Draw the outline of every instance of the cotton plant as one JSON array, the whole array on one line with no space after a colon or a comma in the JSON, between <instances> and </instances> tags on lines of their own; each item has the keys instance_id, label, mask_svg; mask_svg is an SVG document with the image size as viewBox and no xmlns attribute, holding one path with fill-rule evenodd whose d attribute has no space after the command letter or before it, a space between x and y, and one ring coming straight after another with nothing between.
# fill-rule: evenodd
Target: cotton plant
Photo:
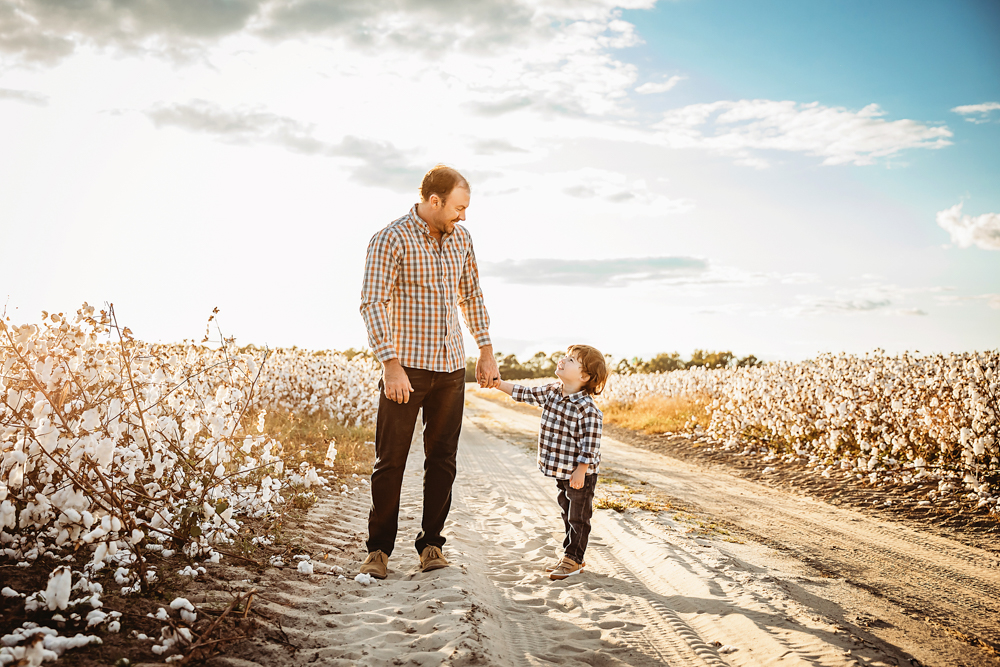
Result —
<instances>
[{"instance_id":1,"label":"cotton plant","mask_svg":"<svg viewBox=\"0 0 1000 667\"><path fill-rule=\"evenodd\" d=\"M60 560L76 552L90 555L86 568L91 574L110 564L123 591L138 592L157 579L146 555L154 550L165 557L179 549L192 558L219 558L213 546L233 542L244 517L263 517L285 499L289 485L322 486L327 481L310 467L285 470L286 451L282 445L262 431L267 410L322 413L355 425L372 423L377 407L377 367L371 360L332 353L238 348L232 340L222 340L216 348L193 344L147 345L117 324L112 310L98 312L86 303L73 317L43 313L43 323L18 326L0 320L0 554L25 566L43 556Z\"/></svg>"},{"instance_id":2,"label":"cotton plant","mask_svg":"<svg viewBox=\"0 0 1000 667\"><path fill-rule=\"evenodd\" d=\"M829 354L800 363L772 363L753 368L696 369L650 374L612 375L598 401L631 403L645 396L705 395L710 397L708 433L731 449L764 448L776 454L805 457L830 476L835 472L849 474L877 483L891 479L906 482L928 478L940 480L935 498L964 491L969 499L998 513L999 497L986 478L997 475L1000 438L1000 354L996 351L928 356L875 354L862 356Z\"/></svg>"}]
</instances>

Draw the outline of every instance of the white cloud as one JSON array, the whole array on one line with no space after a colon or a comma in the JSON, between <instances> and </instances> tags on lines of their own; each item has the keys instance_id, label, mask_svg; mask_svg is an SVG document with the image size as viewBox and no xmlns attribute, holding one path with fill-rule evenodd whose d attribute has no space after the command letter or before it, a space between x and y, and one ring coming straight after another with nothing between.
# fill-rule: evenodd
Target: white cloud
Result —
<instances>
[{"instance_id":1,"label":"white cloud","mask_svg":"<svg viewBox=\"0 0 1000 667\"><path fill-rule=\"evenodd\" d=\"M721 266L701 257L681 256L660 257L585 259L549 258L511 259L495 262L479 262L484 276L495 277L507 283L533 286L551 285L610 288L626 287L641 283L655 283L676 286L694 286L743 287L770 284L801 284L815 281L816 277L806 274L781 274L773 272L750 272L731 266Z\"/></svg>"},{"instance_id":2,"label":"white cloud","mask_svg":"<svg viewBox=\"0 0 1000 667\"><path fill-rule=\"evenodd\" d=\"M767 161L750 151L773 150L802 153L822 157L824 164L846 164L867 165L875 163L877 158L894 156L902 150L916 148L937 149L950 145L951 131L946 127L929 126L910 119L891 121L880 118L885 114L877 104L871 104L856 112L840 107L827 107L816 103L800 104L793 101L760 100L723 101L691 105L669 111L655 127L666 144L680 148L702 148L736 156L739 163L757 167L767 166Z\"/></svg>"},{"instance_id":3,"label":"white cloud","mask_svg":"<svg viewBox=\"0 0 1000 667\"><path fill-rule=\"evenodd\" d=\"M30 91L2 88L0 88L0 100L12 100L36 106L46 106L48 103L48 96L38 93Z\"/></svg>"},{"instance_id":4,"label":"white cloud","mask_svg":"<svg viewBox=\"0 0 1000 667\"><path fill-rule=\"evenodd\" d=\"M808 294L801 294L796 297L799 305L781 310L784 315L793 317L827 315L853 315L869 313L880 313L886 315L911 316L925 316L929 314L913 302L914 297L918 297L927 290L919 288L904 288L896 285L879 282L871 282L855 287L842 287L833 289L831 294L824 295Z\"/></svg>"},{"instance_id":5,"label":"white cloud","mask_svg":"<svg viewBox=\"0 0 1000 667\"><path fill-rule=\"evenodd\" d=\"M666 92L674 88L680 82L687 78L683 76L675 75L663 82L658 83L652 82L645 83L635 88L635 92L642 94L653 94Z\"/></svg>"},{"instance_id":6,"label":"white cloud","mask_svg":"<svg viewBox=\"0 0 1000 667\"><path fill-rule=\"evenodd\" d=\"M988 293L968 296L952 295L943 295L936 297L938 303L944 305L953 305L970 302L983 302L992 309L1000 310L1000 294L996 293Z\"/></svg>"},{"instance_id":7,"label":"white cloud","mask_svg":"<svg viewBox=\"0 0 1000 667\"><path fill-rule=\"evenodd\" d=\"M986 213L978 216L962 215L963 204L959 203L948 209L936 213L937 224L950 233L951 241L963 249L975 245L980 248L988 250L1000 250L1000 214L994 213Z\"/></svg>"},{"instance_id":8,"label":"white cloud","mask_svg":"<svg viewBox=\"0 0 1000 667\"><path fill-rule=\"evenodd\" d=\"M401 192L411 192L415 190L426 169L417 165L403 152L391 144L346 135L338 142L324 141L315 136L313 127L295 120L258 109L246 109L227 110L197 99L193 103L161 106L150 110L146 113L157 126L172 126L195 132L208 134L225 142L245 145L264 144L277 145L296 153L349 159L356 164L351 169L353 179L366 185L387 188Z\"/></svg>"},{"instance_id":9,"label":"white cloud","mask_svg":"<svg viewBox=\"0 0 1000 667\"><path fill-rule=\"evenodd\" d=\"M700 279L709 271L707 260L693 257L649 257L637 258L578 260L574 259L537 259L509 260L481 264L483 275L494 276L510 283L535 286L540 285L584 286L589 287L623 287L631 283L653 281L685 282Z\"/></svg>"},{"instance_id":10,"label":"white cloud","mask_svg":"<svg viewBox=\"0 0 1000 667\"><path fill-rule=\"evenodd\" d=\"M1000 102L988 102L979 104L958 106L951 109L951 111L965 116L972 116L964 118L966 121L979 124L988 122L989 118L990 112L1000 110Z\"/></svg>"}]
</instances>

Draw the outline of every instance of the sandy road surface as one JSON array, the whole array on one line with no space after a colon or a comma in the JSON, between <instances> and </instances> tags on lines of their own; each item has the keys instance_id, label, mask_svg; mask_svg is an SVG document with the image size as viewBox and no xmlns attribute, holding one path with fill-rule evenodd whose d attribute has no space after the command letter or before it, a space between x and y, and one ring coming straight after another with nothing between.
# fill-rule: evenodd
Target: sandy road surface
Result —
<instances>
[{"instance_id":1,"label":"sandy road surface","mask_svg":"<svg viewBox=\"0 0 1000 667\"><path fill-rule=\"evenodd\" d=\"M731 476L720 469L709 470L605 438L602 443L603 458L614 472L645 481L688 506L736 526L778 550L772 553L752 547L722 546L725 551L767 567L787 570L781 577L783 587L799 600L815 599L814 605L889 641L928 665L1000 665L995 653L970 647L978 642L1000 646L1000 566L994 554L945 539ZM472 396L475 407L469 418L509 438L531 431L538 419Z\"/></svg>"},{"instance_id":2,"label":"sandy road surface","mask_svg":"<svg viewBox=\"0 0 1000 667\"><path fill-rule=\"evenodd\" d=\"M585 573L561 582L551 582L541 569L557 556L563 533L551 481L540 475L521 443L536 434L538 419L469 395L446 552L455 565L435 572L419 573L412 540L419 528L422 458L419 437L415 438L404 486L399 537L387 580L366 586L352 580L364 553L368 499L364 490L323 500L312 509L301 536L318 560L315 576L272 570L256 587L262 590L261 609L280 621L285 635L266 634L237 646L214 664L234 666L267 665L669 665L676 667L775 665L845 666L909 664L907 651L929 665L986 665L978 651L927 624L903 615L889 602L798 560L798 551L817 541L865 552L854 557L869 569L898 551L927 561L943 582L945 568L973 577L966 557L953 556L950 544L920 544L919 536L898 537L888 526L860 523L869 520L720 475L610 441L604 443L605 462L621 473L640 475L684 502L738 523L740 517L779 544L787 533L795 547L784 553L750 541L738 544L708 537L672 513L596 511ZM864 612L869 628L856 627L854 607ZM971 581L960 580L963 589L977 590ZM347 578L338 578L334 567L345 568Z\"/></svg>"}]
</instances>

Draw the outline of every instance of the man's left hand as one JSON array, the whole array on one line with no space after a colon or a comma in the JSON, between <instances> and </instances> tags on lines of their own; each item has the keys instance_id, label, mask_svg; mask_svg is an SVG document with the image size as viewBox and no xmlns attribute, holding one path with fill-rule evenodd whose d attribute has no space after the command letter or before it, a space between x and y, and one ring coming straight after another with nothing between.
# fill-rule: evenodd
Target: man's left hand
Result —
<instances>
[{"instance_id":1,"label":"man's left hand","mask_svg":"<svg viewBox=\"0 0 1000 667\"><path fill-rule=\"evenodd\" d=\"M493 346L489 345L480 348L480 354L476 368L476 378L479 385L484 388L499 388L500 382L500 373L493 352Z\"/></svg>"},{"instance_id":2,"label":"man's left hand","mask_svg":"<svg viewBox=\"0 0 1000 667\"><path fill-rule=\"evenodd\" d=\"M585 481L589 466L585 464L579 464L574 470L571 475L569 484L572 489L581 489L583 486Z\"/></svg>"}]
</instances>

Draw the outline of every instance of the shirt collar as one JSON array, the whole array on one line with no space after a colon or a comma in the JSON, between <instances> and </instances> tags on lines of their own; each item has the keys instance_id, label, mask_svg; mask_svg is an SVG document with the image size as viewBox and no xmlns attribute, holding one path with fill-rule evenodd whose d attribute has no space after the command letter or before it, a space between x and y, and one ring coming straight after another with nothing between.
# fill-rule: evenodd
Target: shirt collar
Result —
<instances>
[{"instance_id":1,"label":"shirt collar","mask_svg":"<svg viewBox=\"0 0 1000 667\"><path fill-rule=\"evenodd\" d=\"M421 218L417 212L417 204L414 204L409 213L410 220L417 228L427 236L431 236L429 225L426 221ZM442 235L442 241L450 237L454 232L451 234L446 233Z\"/></svg>"},{"instance_id":2,"label":"shirt collar","mask_svg":"<svg viewBox=\"0 0 1000 667\"><path fill-rule=\"evenodd\" d=\"M586 390L582 389L579 391L563 397L573 402L578 402L585 398L587 394Z\"/></svg>"}]
</instances>

